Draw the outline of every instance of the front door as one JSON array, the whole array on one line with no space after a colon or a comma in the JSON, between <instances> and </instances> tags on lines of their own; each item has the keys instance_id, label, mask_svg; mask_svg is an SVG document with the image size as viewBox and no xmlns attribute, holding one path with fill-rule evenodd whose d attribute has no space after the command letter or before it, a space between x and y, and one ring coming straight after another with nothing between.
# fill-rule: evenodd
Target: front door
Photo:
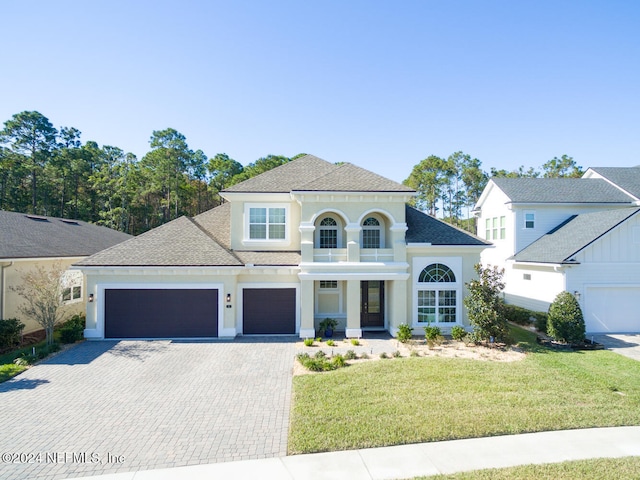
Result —
<instances>
[{"instance_id":1,"label":"front door","mask_svg":"<svg viewBox=\"0 0 640 480\"><path fill-rule=\"evenodd\" d=\"M361 281L361 328L374 327L384 327L384 281Z\"/></svg>"}]
</instances>

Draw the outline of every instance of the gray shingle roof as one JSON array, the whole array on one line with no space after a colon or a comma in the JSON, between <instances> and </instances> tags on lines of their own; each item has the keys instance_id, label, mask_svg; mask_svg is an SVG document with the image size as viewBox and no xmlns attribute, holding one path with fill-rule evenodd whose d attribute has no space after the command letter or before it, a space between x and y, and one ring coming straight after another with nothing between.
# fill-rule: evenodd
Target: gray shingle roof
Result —
<instances>
[{"instance_id":1,"label":"gray shingle roof","mask_svg":"<svg viewBox=\"0 0 640 480\"><path fill-rule=\"evenodd\" d=\"M72 220L50 217L34 216L16 212L0 211L0 258L7 259L18 258L70 257L87 256L133 237L124 233L78 220Z\"/></svg>"},{"instance_id":2,"label":"gray shingle roof","mask_svg":"<svg viewBox=\"0 0 640 480\"><path fill-rule=\"evenodd\" d=\"M245 181L232 186L224 190L226 192L247 192L288 193L311 181L332 171L337 167L335 165L312 155L305 155L305 156L284 164Z\"/></svg>"},{"instance_id":3,"label":"gray shingle roof","mask_svg":"<svg viewBox=\"0 0 640 480\"><path fill-rule=\"evenodd\" d=\"M631 203L633 199L602 179L564 178L492 178L491 180L515 203Z\"/></svg>"},{"instance_id":4,"label":"gray shingle roof","mask_svg":"<svg viewBox=\"0 0 640 480\"><path fill-rule=\"evenodd\" d=\"M230 249L231 242L230 237L230 227L231 203L225 203L193 217L194 222L200 226L205 231L217 242L226 249Z\"/></svg>"},{"instance_id":5,"label":"gray shingle roof","mask_svg":"<svg viewBox=\"0 0 640 480\"><path fill-rule=\"evenodd\" d=\"M476 246L490 245L490 243L433 217L407 205L406 208L406 221L408 229L405 236L407 243L430 243L433 245L478 245Z\"/></svg>"},{"instance_id":6,"label":"gray shingle roof","mask_svg":"<svg viewBox=\"0 0 640 480\"><path fill-rule=\"evenodd\" d=\"M553 263L557 264L570 262L574 255L614 228L639 212L640 208L623 208L582 214L571 217L566 221L533 243L516 254L512 258L519 262Z\"/></svg>"},{"instance_id":7,"label":"gray shingle roof","mask_svg":"<svg viewBox=\"0 0 640 480\"><path fill-rule=\"evenodd\" d=\"M301 253L298 251L233 251L245 264L251 264L259 266L298 266L301 261Z\"/></svg>"},{"instance_id":8,"label":"gray shingle roof","mask_svg":"<svg viewBox=\"0 0 640 480\"><path fill-rule=\"evenodd\" d=\"M634 167L602 167L590 168L594 171L618 186L635 197L640 199L640 166Z\"/></svg>"},{"instance_id":9,"label":"gray shingle roof","mask_svg":"<svg viewBox=\"0 0 640 480\"><path fill-rule=\"evenodd\" d=\"M75 264L79 266L225 266L238 266L242 265L239 259L212 239L210 235L191 219L187 217L181 217L120 244L96 254Z\"/></svg>"},{"instance_id":10,"label":"gray shingle roof","mask_svg":"<svg viewBox=\"0 0 640 480\"><path fill-rule=\"evenodd\" d=\"M267 193L288 193L292 191L343 191L350 192L354 191L371 192L404 192L411 193L415 191L406 186L349 163L338 165L333 164L312 155L305 156L275 168L262 174L225 189L224 192Z\"/></svg>"}]
</instances>

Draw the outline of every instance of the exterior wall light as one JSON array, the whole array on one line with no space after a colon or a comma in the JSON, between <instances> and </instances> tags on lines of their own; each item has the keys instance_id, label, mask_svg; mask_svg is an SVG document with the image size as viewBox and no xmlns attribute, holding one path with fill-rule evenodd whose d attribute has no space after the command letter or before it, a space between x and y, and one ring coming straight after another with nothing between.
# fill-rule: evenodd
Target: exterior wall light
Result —
<instances>
[{"instance_id":1,"label":"exterior wall light","mask_svg":"<svg viewBox=\"0 0 640 480\"><path fill-rule=\"evenodd\" d=\"M229 303L231 302L231 295L229 292L226 296L226 302Z\"/></svg>"},{"instance_id":2,"label":"exterior wall light","mask_svg":"<svg viewBox=\"0 0 640 480\"><path fill-rule=\"evenodd\" d=\"M574 290L574 297L579 301L581 296L580 292L576 290L575 292Z\"/></svg>"},{"instance_id":3,"label":"exterior wall light","mask_svg":"<svg viewBox=\"0 0 640 480\"><path fill-rule=\"evenodd\" d=\"M91 303L94 301L94 294L92 293L91 292L88 296L88 302Z\"/></svg>"}]
</instances>

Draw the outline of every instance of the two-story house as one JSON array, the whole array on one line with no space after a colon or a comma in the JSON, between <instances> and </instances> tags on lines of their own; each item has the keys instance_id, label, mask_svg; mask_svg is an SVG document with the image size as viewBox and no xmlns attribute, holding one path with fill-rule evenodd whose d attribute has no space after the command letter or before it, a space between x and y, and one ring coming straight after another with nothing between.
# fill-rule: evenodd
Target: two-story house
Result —
<instances>
[{"instance_id":1,"label":"two-story house","mask_svg":"<svg viewBox=\"0 0 640 480\"><path fill-rule=\"evenodd\" d=\"M332 316L349 337L361 337L366 330L387 330L394 334L402 322L416 327L436 324L446 330L454 325L469 326L462 300L466 284L474 275L474 267L488 243L406 205L415 193L412 189L349 163L335 165L309 154L222 191L225 203L193 218L182 217L76 264L86 274L87 288L94 296L87 306L87 338L231 337L252 334L295 334L301 337L315 337L320 320Z\"/></svg>"},{"instance_id":2,"label":"two-story house","mask_svg":"<svg viewBox=\"0 0 640 480\"><path fill-rule=\"evenodd\" d=\"M482 263L504 267L506 287L504 293L505 301L536 311L546 311L557 294L566 290L574 294L581 304L588 332L640 332L640 311L637 300L640 296L640 218L637 214L640 206L640 167L624 168L590 168L582 178L494 178L490 180L476 206L475 212L478 218L478 235L493 243L495 247L482 252Z\"/></svg>"}]
</instances>

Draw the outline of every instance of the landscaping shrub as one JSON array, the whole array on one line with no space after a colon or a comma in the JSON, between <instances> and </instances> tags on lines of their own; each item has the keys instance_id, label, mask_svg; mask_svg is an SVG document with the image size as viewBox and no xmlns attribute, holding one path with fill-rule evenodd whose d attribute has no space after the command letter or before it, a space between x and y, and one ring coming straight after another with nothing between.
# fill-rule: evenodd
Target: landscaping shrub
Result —
<instances>
[{"instance_id":1,"label":"landscaping shrub","mask_svg":"<svg viewBox=\"0 0 640 480\"><path fill-rule=\"evenodd\" d=\"M347 360L353 360L357 358L357 356L354 350L349 350L345 353L344 358Z\"/></svg>"},{"instance_id":2,"label":"landscaping shrub","mask_svg":"<svg viewBox=\"0 0 640 480\"><path fill-rule=\"evenodd\" d=\"M451 335L453 339L458 341L462 341L467 334L466 330L462 326L456 325L451 328Z\"/></svg>"},{"instance_id":3,"label":"landscaping shrub","mask_svg":"<svg viewBox=\"0 0 640 480\"><path fill-rule=\"evenodd\" d=\"M576 299L570 292L565 291L558 294L549 308L549 312L547 324L547 333L556 340L568 343L579 343L585 340L585 325L583 316L580 305Z\"/></svg>"},{"instance_id":4,"label":"landscaping shrub","mask_svg":"<svg viewBox=\"0 0 640 480\"><path fill-rule=\"evenodd\" d=\"M296 358L304 367L311 371L329 371L346 366L345 358L341 355L337 355L330 359L321 350L312 357L306 353L298 354Z\"/></svg>"},{"instance_id":5,"label":"landscaping shrub","mask_svg":"<svg viewBox=\"0 0 640 480\"><path fill-rule=\"evenodd\" d=\"M542 312L535 312L534 315L536 319L535 322L535 329L543 333L547 333L547 322L548 316L546 313Z\"/></svg>"},{"instance_id":6,"label":"landscaping shrub","mask_svg":"<svg viewBox=\"0 0 640 480\"><path fill-rule=\"evenodd\" d=\"M412 339L412 331L413 329L407 324L403 323L398 326L398 333L397 331L396 337L401 343L405 343Z\"/></svg>"},{"instance_id":7,"label":"landscaping shrub","mask_svg":"<svg viewBox=\"0 0 640 480\"><path fill-rule=\"evenodd\" d=\"M431 325L424 327L425 335L426 340L429 342L437 342L442 337L440 328L436 326L429 326Z\"/></svg>"},{"instance_id":8,"label":"landscaping shrub","mask_svg":"<svg viewBox=\"0 0 640 480\"><path fill-rule=\"evenodd\" d=\"M332 346L332 347L336 345L334 341L332 340L327 340L327 343L326 341L327 346Z\"/></svg>"},{"instance_id":9,"label":"landscaping shrub","mask_svg":"<svg viewBox=\"0 0 640 480\"><path fill-rule=\"evenodd\" d=\"M25 325L16 318L0 320L0 350L9 349L19 344L20 344L22 331Z\"/></svg>"},{"instance_id":10,"label":"landscaping shrub","mask_svg":"<svg viewBox=\"0 0 640 480\"><path fill-rule=\"evenodd\" d=\"M397 350L393 352L392 355L395 358L400 358L401 356L401 355L400 351Z\"/></svg>"},{"instance_id":11,"label":"landscaping shrub","mask_svg":"<svg viewBox=\"0 0 640 480\"><path fill-rule=\"evenodd\" d=\"M382 359L387 359L389 358L387 354L384 352L383 352L379 354L379 357Z\"/></svg>"},{"instance_id":12,"label":"landscaping shrub","mask_svg":"<svg viewBox=\"0 0 640 480\"><path fill-rule=\"evenodd\" d=\"M310 338L305 338L304 341L304 345L308 347L312 346L314 342L314 339Z\"/></svg>"},{"instance_id":13,"label":"landscaping shrub","mask_svg":"<svg viewBox=\"0 0 640 480\"><path fill-rule=\"evenodd\" d=\"M346 366L347 365L345 359L342 355L338 354L333 357L332 357L331 361L332 363L335 368L341 368Z\"/></svg>"},{"instance_id":14,"label":"landscaping shrub","mask_svg":"<svg viewBox=\"0 0 640 480\"><path fill-rule=\"evenodd\" d=\"M466 284L470 294L465 297L463 301L468 310L469 319L474 328L472 337L476 342L488 340L492 338L498 341L508 341L509 330L504 315L504 304L499 295L505 285L503 281L504 269L492 268L483 268L481 264L477 264L474 268L479 277Z\"/></svg>"},{"instance_id":15,"label":"landscaping shrub","mask_svg":"<svg viewBox=\"0 0 640 480\"><path fill-rule=\"evenodd\" d=\"M359 340L354 338L350 340L351 344L355 346L359 346L360 344Z\"/></svg>"},{"instance_id":16,"label":"landscaping shrub","mask_svg":"<svg viewBox=\"0 0 640 480\"><path fill-rule=\"evenodd\" d=\"M531 324L531 317L534 316L534 312L525 308L515 305L505 304L503 308L504 308L504 313L507 320L520 325L527 326Z\"/></svg>"},{"instance_id":17,"label":"landscaping shrub","mask_svg":"<svg viewBox=\"0 0 640 480\"><path fill-rule=\"evenodd\" d=\"M77 315L72 316L68 321L64 323L60 329L60 339L62 343L75 343L75 342L83 339L85 326L85 315L75 314Z\"/></svg>"}]
</instances>

